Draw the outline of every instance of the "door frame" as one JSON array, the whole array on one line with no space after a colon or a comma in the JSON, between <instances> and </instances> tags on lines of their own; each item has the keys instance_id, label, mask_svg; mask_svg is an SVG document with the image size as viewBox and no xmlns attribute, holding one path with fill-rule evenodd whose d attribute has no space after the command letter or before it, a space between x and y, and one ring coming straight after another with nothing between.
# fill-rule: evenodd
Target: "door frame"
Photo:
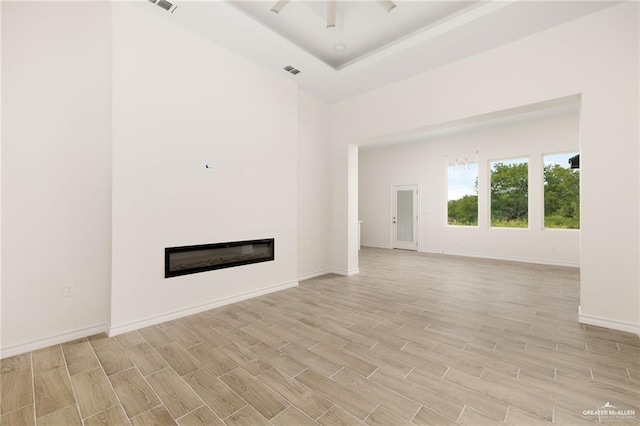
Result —
<instances>
[{"instance_id":1,"label":"door frame","mask_svg":"<svg viewBox=\"0 0 640 426\"><path fill-rule=\"evenodd\" d=\"M421 246L421 240L420 238L421 232L419 216L420 217L420 198L421 191L419 183L409 183L407 184L391 184L389 191L389 204L390 208L389 213L389 248L394 249L394 226L393 222L394 202L394 188L398 188L402 187L414 189L416 190L415 204L416 214L414 231L416 244L415 250L420 252Z\"/></svg>"}]
</instances>

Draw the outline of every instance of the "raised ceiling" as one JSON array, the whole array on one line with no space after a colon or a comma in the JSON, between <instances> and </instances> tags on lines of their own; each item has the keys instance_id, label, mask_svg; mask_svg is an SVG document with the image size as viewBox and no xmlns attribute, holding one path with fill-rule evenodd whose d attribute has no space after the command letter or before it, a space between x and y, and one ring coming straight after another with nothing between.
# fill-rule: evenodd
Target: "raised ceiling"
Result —
<instances>
[{"instance_id":1,"label":"raised ceiling","mask_svg":"<svg viewBox=\"0 0 640 426\"><path fill-rule=\"evenodd\" d=\"M615 1L572 0L560 1L497 0L476 2L440 1L411 1L395 0L397 7L388 14L373 0L346 3L338 0L337 29L326 29L324 2L307 2L292 0L278 15L269 11L276 0L238 1L196 1L172 0L179 6L173 14L147 1L137 2L140 6L186 29L295 81L302 91L330 103L337 102L393 83L491 49L568 22L619 3ZM342 56L328 50L338 42L348 45ZM283 68L289 65L301 71L298 75L288 74ZM349 33L353 41L335 38L342 33ZM255 15L263 16L272 23L263 22ZM412 14L423 17L412 22ZM376 16L367 20L367 14Z\"/></svg>"},{"instance_id":2,"label":"raised ceiling","mask_svg":"<svg viewBox=\"0 0 640 426\"><path fill-rule=\"evenodd\" d=\"M389 12L377 1L336 1L336 27L327 28L327 7L330 1L291 1L278 13L271 12L270 2L235 0L229 3L244 13L335 69L340 69L356 61L429 27L479 3L468 1L445 1L401 2ZM336 50L335 46L342 46L343 50Z\"/></svg>"}]
</instances>

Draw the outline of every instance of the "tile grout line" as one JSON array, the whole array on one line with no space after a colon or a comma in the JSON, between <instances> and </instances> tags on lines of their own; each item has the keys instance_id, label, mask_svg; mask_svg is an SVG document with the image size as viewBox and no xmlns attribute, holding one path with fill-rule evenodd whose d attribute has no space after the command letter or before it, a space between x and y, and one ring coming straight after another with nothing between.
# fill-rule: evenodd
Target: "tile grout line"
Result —
<instances>
[{"instance_id":1,"label":"tile grout line","mask_svg":"<svg viewBox=\"0 0 640 426\"><path fill-rule=\"evenodd\" d=\"M449 368L448 366L446 370L440 378L443 379L444 379L444 378L449 371L450 370L450 366ZM405 378L409 375L408 373L406 377L405 375ZM410 371L413 371L413 367L412 370Z\"/></svg>"},{"instance_id":2,"label":"tile grout line","mask_svg":"<svg viewBox=\"0 0 640 426\"><path fill-rule=\"evenodd\" d=\"M135 368L143 379L144 381L149 387L160 402L161 403L133 417L137 417L156 408L160 406L163 406L164 408L171 417L171 418L175 420L175 418L171 412L168 409L164 403L164 402L157 393L155 389L148 381L146 375L145 377L135 363L130 359L126 353L126 351L122 346L119 341L118 342L125 353L125 354L129 360L130 360L133 365L133 367L122 371L122 372L127 371L132 369ZM157 355L164 359L159 352L157 352L156 348L151 347L155 352L156 350ZM166 369L166 368L153 373L148 374L150 375ZM178 374L178 375L181 379L182 376L180 376L174 369L174 373ZM168 368L171 368L167 361ZM120 374L121 372L117 372L119 373L113 373L116 374ZM198 398L200 398L199 395Z\"/></svg>"},{"instance_id":3,"label":"tile grout line","mask_svg":"<svg viewBox=\"0 0 640 426\"><path fill-rule=\"evenodd\" d=\"M245 399L241 397L242 400L245 401L245 405L232 412L232 413L222 419L224 423L226 423L226 419L230 418L232 416L243 409L248 406L251 406L251 404L247 403Z\"/></svg>"},{"instance_id":4,"label":"tile grout line","mask_svg":"<svg viewBox=\"0 0 640 426\"><path fill-rule=\"evenodd\" d=\"M329 375L329 379L333 379L332 378L343 370L345 369L345 367L341 367L341 368L330 376Z\"/></svg>"},{"instance_id":5,"label":"tile grout line","mask_svg":"<svg viewBox=\"0 0 640 426\"><path fill-rule=\"evenodd\" d=\"M424 407L421 403L418 408L412 417L409 421L410 423L414 423L413 421L417 415L421 410Z\"/></svg>"},{"instance_id":6,"label":"tile grout line","mask_svg":"<svg viewBox=\"0 0 640 426\"><path fill-rule=\"evenodd\" d=\"M122 411L129 422L129 424L131 424L131 420L128 416L124 410L124 407L109 378L97 355L93 346L89 340L89 344L91 348L94 355L98 361L98 364L104 375L108 383L110 388L115 396ZM101 412L104 412L109 409L106 409ZM118 374L120 373L116 373L114 374ZM64 351L63 354L64 356ZM100 413L95 413L98 414Z\"/></svg>"},{"instance_id":7,"label":"tile grout line","mask_svg":"<svg viewBox=\"0 0 640 426\"><path fill-rule=\"evenodd\" d=\"M378 367L377 365L376 369L367 376L365 377L368 379L380 369L379 365ZM406 376L405 377L406 379Z\"/></svg>"},{"instance_id":8,"label":"tile grout line","mask_svg":"<svg viewBox=\"0 0 640 426\"><path fill-rule=\"evenodd\" d=\"M206 403L203 403L203 404L194 409L179 417L174 419L177 422L181 419L198 410L203 407L207 407Z\"/></svg>"},{"instance_id":9,"label":"tile grout line","mask_svg":"<svg viewBox=\"0 0 640 426\"><path fill-rule=\"evenodd\" d=\"M194 391L192 387L184 379L170 364L157 350L157 349L152 347L152 350L166 363L167 367L157 371L149 374L149 376L153 374L157 373L166 369L170 369L179 377L181 381L185 383L189 388L204 405L207 403L202 399L198 393ZM165 405L164 402L157 393L155 389L148 381L147 376L143 376L141 372L140 373L145 381L151 388L154 392L172 418L176 420L173 415L168 409ZM182 348L188 353L188 355L197 360L202 367L194 371L194 372L206 367L189 352L188 352L186 348ZM132 361L134 365L136 363Z\"/></svg>"},{"instance_id":10,"label":"tile grout line","mask_svg":"<svg viewBox=\"0 0 640 426\"><path fill-rule=\"evenodd\" d=\"M306 368L294 376L291 377L295 379L298 376L303 373L307 370L311 368L310 367L306 367Z\"/></svg>"},{"instance_id":11,"label":"tile grout line","mask_svg":"<svg viewBox=\"0 0 640 426\"><path fill-rule=\"evenodd\" d=\"M466 408L466 405L464 405L463 408L460 413L456 421L458 424L460 421L460 420L462 417Z\"/></svg>"},{"instance_id":12,"label":"tile grout line","mask_svg":"<svg viewBox=\"0 0 640 426\"><path fill-rule=\"evenodd\" d=\"M65 353L62 349L62 345L60 345L60 349L63 358L65 371L66 371L69 379L69 383L72 390L73 395L74 399L74 405L83 426L84 426L84 419L81 412L80 412L78 400L70 373L67 362ZM100 364L99 360L95 354L88 339L86 339L87 344L92 348L92 352L94 352L94 355L98 361L98 364ZM35 391L35 385L34 387L34 393ZM80 374L82 373L77 373ZM67 407L62 407L65 408Z\"/></svg>"},{"instance_id":13,"label":"tile grout line","mask_svg":"<svg viewBox=\"0 0 640 426\"><path fill-rule=\"evenodd\" d=\"M380 405L376 403L376 405L370 413L360 421L364 422L362 423L366 423L366 419L370 417L376 409L380 407Z\"/></svg>"},{"instance_id":14,"label":"tile grout line","mask_svg":"<svg viewBox=\"0 0 640 426\"><path fill-rule=\"evenodd\" d=\"M36 412L36 407L35 386L35 376L33 360L33 350L30 354L31 379L32 385L32 395L33 411L33 415L34 423L35 425L37 421ZM63 352L60 344L60 351ZM65 367L66 365L66 359L65 362ZM73 384L70 385L73 387Z\"/></svg>"},{"instance_id":15,"label":"tile grout line","mask_svg":"<svg viewBox=\"0 0 640 426\"><path fill-rule=\"evenodd\" d=\"M326 410L319 416L315 419L313 420L317 422L317 420L326 414L335 406L337 406L334 403L329 400L326 401L332 402L331 403L330 407Z\"/></svg>"},{"instance_id":16,"label":"tile grout line","mask_svg":"<svg viewBox=\"0 0 640 426\"><path fill-rule=\"evenodd\" d=\"M507 408L503 422L506 423L508 418L509 412L511 405L507 405Z\"/></svg>"}]
</instances>

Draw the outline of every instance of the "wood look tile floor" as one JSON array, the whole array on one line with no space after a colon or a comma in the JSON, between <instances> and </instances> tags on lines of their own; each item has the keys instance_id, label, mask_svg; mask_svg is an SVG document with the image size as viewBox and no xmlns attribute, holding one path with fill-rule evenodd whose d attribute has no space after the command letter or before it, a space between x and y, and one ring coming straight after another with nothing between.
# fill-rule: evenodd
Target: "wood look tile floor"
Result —
<instances>
[{"instance_id":1,"label":"wood look tile floor","mask_svg":"<svg viewBox=\"0 0 640 426\"><path fill-rule=\"evenodd\" d=\"M640 424L640 339L635 335L577 324L579 277L578 269L365 248L360 253L361 274L350 277L327 275L303 282L297 287L110 338L98 335L1 360L0 423L7 426L36 425L292 425L494 425L591 424L599 419L582 415L584 410L595 410L608 402L621 410L636 410L636 417L603 419L613 424Z\"/></svg>"}]
</instances>

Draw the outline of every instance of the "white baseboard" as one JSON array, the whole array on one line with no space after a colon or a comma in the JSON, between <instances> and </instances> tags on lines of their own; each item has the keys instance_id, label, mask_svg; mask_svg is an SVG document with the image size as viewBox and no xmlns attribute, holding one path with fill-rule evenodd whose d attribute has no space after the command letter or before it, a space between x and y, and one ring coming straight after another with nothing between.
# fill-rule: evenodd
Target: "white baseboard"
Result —
<instances>
[{"instance_id":1,"label":"white baseboard","mask_svg":"<svg viewBox=\"0 0 640 426\"><path fill-rule=\"evenodd\" d=\"M329 269L323 269L321 270L305 274L298 277L298 282L314 278L331 273L332 271Z\"/></svg>"},{"instance_id":2,"label":"white baseboard","mask_svg":"<svg viewBox=\"0 0 640 426\"><path fill-rule=\"evenodd\" d=\"M519 257L503 256L489 255L465 252L459 252L442 250L428 249L420 249L419 252L426 253L442 254L449 255L458 256L479 258L497 260L509 261L525 263L541 264L545 265L570 267L579 268L581 264L572 262L553 261L544 259L521 258Z\"/></svg>"},{"instance_id":3,"label":"white baseboard","mask_svg":"<svg viewBox=\"0 0 640 426\"><path fill-rule=\"evenodd\" d=\"M620 331L632 333L640 336L640 324L636 324L605 318L589 315L583 314L579 311L579 323L589 325L601 327Z\"/></svg>"},{"instance_id":4,"label":"white baseboard","mask_svg":"<svg viewBox=\"0 0 640 426\"><path fill-rule=\"evenodd\" d=\"M376 248L389 249L392 248L388 245L379 245L366 243L362 243L361 246L361 247L372 248Z\"/></svg>"},{"instance_id":5,"label":"white baseboard","mask_svg":"<svg viewBox=\"0 0 640 426\"><path fill-rule=\"evenodd\" d=\"M102 323L95 325L52 335L42 338L32 340L4 347L0 351L0 358L4 358L48 347L54 345L63 343L108 331L108 323Z\"/></svg>"},{"instance_id":6,"label":"white baseboard","mask_svg":"<svg viewBox=\"0 0 640 426\"><path fill-rule=\"evenodd\" d=\"M349 276L357 274L359 274L359 268L353 268L348 270L344 269L342 269L332 268L327 272L345 276Z\"/></svg>"},{"instance_id":7,"label":"white baseboard","mask_svg":"<svg viewBox=\"0 0 640 426\"><path fill-rule=\"evenodd\" d=\"M108 333L110 337L114 336L164 322L201 312L267 294L298 286L298 281L292 281L273 286L228 297L203 304L189 307L158 315L113 326L110 327Z\"/></svg>"}]
</instances>

